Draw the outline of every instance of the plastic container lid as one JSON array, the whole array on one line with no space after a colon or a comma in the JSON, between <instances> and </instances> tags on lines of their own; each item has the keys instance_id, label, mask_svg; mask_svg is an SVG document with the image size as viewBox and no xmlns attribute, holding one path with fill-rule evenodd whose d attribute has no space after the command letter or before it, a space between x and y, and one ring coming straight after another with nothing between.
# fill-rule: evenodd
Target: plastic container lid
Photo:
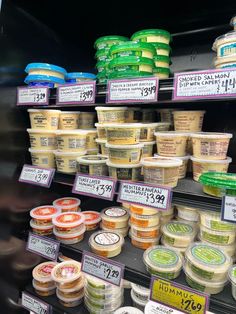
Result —
<instances>
[{"instance_id":1,"label":"plastic container lid","mask_svg":"<svg viewBox=\"0 0 236 314\"><path fill-rule=\"evenodd\" d=\"M230 138L228 139L232 138L233 135L229 133L225 133L209 132L200 132L198 133L191 133L190 136L194 138L206 138L215 139Z\"/></svg>"},{"instance_id":2,"label":"plastic container lid","mask_svg":"<svg viewBox=\"0 0 236 314\"><path fill-rule=\"evenodd\" d=\"M131 78L148 77L153 76L153 74L149 72L141 71L129 70L125 70L127 71L112 71L112 73L109 73L108 76L109 79L114 79Z\"/></svg>"},{"instance_id":3,"label":"plastic container lid","mask_svg":"<svg viewBox=\"0 0 236 314\"><path fill-rule=\"evenodd\" d=\"M150 215L141 215L133 213L131 213L131 216L138 219L147 220L154 218L161 215L160 212L156 212L156 214Z\"/></svg>"},{"instance_id":4,"label":"plastic container lid","mask_svg":"<svg viewBox=\"0 0 236 314\"><path fill-rule=\"evenodd\" d=\"M153 73L167 74L168 76L170 73L170 69L169 68L161 67L156 67L153 69Z\"/></svg>"},{"instance_id":5,"label":"plastic container lid","mask_svg":"<svg viewBox=\"0 0 236 314\"><path fill-rule=\"evenodd\" d=\"M85 233L86 229L85 225L82 225L82 228L78 231L74 233L64 233L58 232L54 227L53 232L56 237L58 237L64 239L72 239L80 236Z\"/></svg>"},{"instance_id":6,"label":"plastic container lid","mask_svg":"<svg viewBox=\"0 0 236 314\"><path fill-rule=\"evenodd\" d=\"M61 284L59 290L62 292L69 293L78 291L82 289L83 287L84 289L85 282L85 278L83 274L81 274L81 278L76 286L75 286L71 288L61 288L63 287L63 283L62 286ZM69 261L69 258L68 259Z\"/></svg>"},{"instance_id":7,"label":"plastic container lid","mask_svg":"<svg viewBox=\"0 0 236 314\"><path fill-rule=\"evenodd\" d=\"M79 297L77 296L73 298L66 298L60 294L60 290L58 288L56 291L56 294L58 298L59 299L64 302L66 303L69 302L80 302L80 299L82 302L82 298L84 297L84 292L81 292L81 296Z\"/></svg>"},{"instance_id":8,"label":"plastic container lid","mask_svg":"<svg viewBox=\"0 0 236 314\"><path fill-rule=\"evenodd\" d=\"M42 69L58 72L63 74L66 75L67 73L65 69L56 65L54 65L46 63L30 63L26 66L25 71L27 73L29 73L30 70L38 69Z\"/></svg>"},{"instance_id":9,"label":"plastic container lid","mask_svg":"<svg viewBox=\"0 0 236 314\"><path fill-rule=\"evenodd\" d=\"M84 211L82 212L85 218L85 225L90 225L99 223L101 221L101 217L99 212L93 211Z\"/></svg>"},{"instance_id":10,"label":"plastic container lid","mask_svg":"<svg viewBox=\"0 0 236 314\"><path fill-rule=\"evenodd\" d=\"M136 42L130 41L122 44L114 45L112 46L110 50L110 54L112 55L119 52L132 50L139 51L146 50L151 52L154 54L156 54L156 51L152 44L143 42Z\"/></svg>"},{"instance_id":11,"label":"plastic container lid","mask_svg":"<svg viewBox=\"0 0 236 314\"><path fill-rule=\"evenodd\" d=\"M82 112L80 111L60 111L60 114L79 114Z\"/></svg>"},{"instance_id":12,"label":"plastic container lid","mask_svg":"<svg viewBox=\"0 0 236 314\"><path fill-rule=\"evenodd\" d=\"M231 173L211 172L207 172L209 173L205 173L200 176L199 180L203 185L212 186L217 188L228 189L236 190L236 175L235 173Z\"/></svg>"},{"instance_id":13,"label":"plastic container lid","mask_svg":"<svg viewBox=\"0 0 236 314\"><path fill-rule=\"evenodd\" d=\"M33 269L32 275L34 279L40 282L45 282L43 283L49 282L53 280L51 276L52 271L58 264L58 263L50 261L49 262L45 262L38 265Z\"/></svg>"},{"instance_id":14,"label":"plastic container lid","mask_svg":"<svg viewBox=\"0 0 236 314\"><path fill-rule=\"evenodd\" d=\"M62 113L64 112L60 110L48 109L29 109L27 110L30 114L30 112L39 112L37 113L46 112L58 113Z\"/></svg>"},{"instance_id":15,"label":"plastic container lid","mask_svg":"<svg viewBox=\"0 0 236 314\"><path fill-rule=\"evenodd\" d=\"M144 144L142 143L130 145L115 145L107 143L106 142L106 146L107 148L122 149L120 150L125 149L137 149L141 148L140 149L144 147Z\"/></svg>"},{"instance_id":16,"label":"plastic container lid","mask_svg":"<svg viewBox=\"0 0 236 314\"><path fill-rule=\"evenodd\" d=\"M128 107L123 106L121 107L109 107L99 106L94 108L96 109L94 110L99 111L121 111L128 110Z\"/></svg>"},{"instance_id":17,"label":"plastic container lid","mask_svg":"<svg viewBox=\"0 0 236 314\"><path fill-rule=\"evenodd\" d=\"M49 225L41 225L35 224L33 220L30 220L30 226L31 228L40 230L44 231L48 230L53 229L53 224Z\"/></svg>"},{"instance_id":18,"label":"plastic container lid","mask_svg":"<svg viewBox=\"0 0 236 314\"><path fill-rule=\"evenodd\" d=\"M59 214L54 217L52 221L53 223L56 227L67 228L71 228L76 227L84 223L85 219L85 218L82 213L76 212L65 212Z\"/></svg>"},{"instance_id":19,"label":"plastic container lid","mask_svg":"<svg viewBox=\"0 0 236 314\"><path fill-rule=\"evenodd\" d=\"M190 155L185 155L187 156L183 156L179 157L180 156L176 157L168 157L166 158L171 159L175 160L177 159L178 160L179 159L183 161L189 160L191 157ZM164 157L157 154L154 154L154 157L159 157L163 158Z\"/></svg>"},{"instance_id":20,"label":"plastic container lid","mask_svg":"<svg viewBox=\"0 0 236 314\"><path fill-rule=\"evenodd\" d=\"M158 61L167 62L165 63L170 63L170 57L169 56L161 55L157 55L153 57L154 62Z\"/></svg>"},{"instance_id":21,"label":"plastic container lid","mask_svg":"<svg viewBox=\"0 0 236 314\"><path fill-rule=\"evenodd\" d=\"M216 38L213 44L212 49L214 51L218 50L217 49L218 44L220 44L220 42L224 43L224 40L229 41L232 39L232 40L236 40L236 31L232 30L234 31L231 31Z\"/></svg>"},{"instance_id":22,"label":"plastic container lid","mask_svg":"<svg viewBox=\"0 0 236 314\"><path fill-rule=\"evenodd\" d=\"M111 69L118 66L135 65L142 65L140 64L148 65L154 68L154 64L153 60L145 57L131 56L129 57L118 57L114 59L112 59L109 63L108 67Z\"/></svg>"},{"instance_id":23,"label":"plastic container lid","mask_svg":"<svg viewBox=\"0 0 236 314\"><path fill-rule=\"evenodd\" d=\"M196 227L186 223L178 221L171 221L162 226L162 231L165 235L169 236L170 235L180 240L184 238L184 240L192 240L196 235L197 231Z\"/></svg>"},{"instance_id":24,"label":"plastic container lid","mask_svg":"<svg viewBox=\"0 0 236 314\"><path fill-rule=\"evenodd\" d=\"M48 154L53 153L54 153L54 150L48 150L36 149L30 148L27 150L31 153L50 153Z\"/></svg>"},{"instance_id":25,"label":"plastic container lid","mask_svg":"<svg viewBox=\"0 0 236 314\"><path fill-rule=\"evenodd\" d=\"M165 30L159 29L144 29L146 30L141 30L137 32L136 32L131 36L131 40L133 40L137 39L141 37L151 36L152 35L157 36L161 36L165 37L169 39L171 39L171 36L169 32Z\"/></svg>"},{"instance_id":26,"label":"plastic container lid","mask_svg":"<svg viewBox=\"0 0 236 314\"><path fill-rule=\"evenodd\" d=\"M30 216L35 219L49 219L55 217L59 212L59 210L55 207L50 205L46 205L44 206L40 206L35 208L30 211Z\"/></svg>"},{"instance_id":27,"label":"plastic container lid","mask_svg":"<svg viewBox=\"0 0 236 314\"><path fill-rule=\"evenodd\" d=\"M81 156L86 155L87 151L88 150L84 150L79 152L73 152L65 151L67 152L61 151L56 151L54 150L55 157L56 156L63 156L61 157L66 156L78 157Z\"/></svg>"},{"instance_id":28,"label":"plastic container lid","mask_svg":"<svg viewBox=\"0 0 236 314\"><path fill-rule=\"evenodd\" d=\"M154 135L156 136L165 137L169 136L167 137L177 137L181 136L188 137L193 134L185 132L172 131L168 131L166 132L162 131L160 132L155 132Z\"/></svg>"},{"instance_id":29,"label":"plastic container lid","mask_svg":"<svg viewBox=\"0 0 236 314\"><path fill-rule=\"evenodd\" d=\"M56 133L55 131L51 130L37 129L32 129L28 128L27 131L28 133L32 133L45 134L51 134L55 135Z\"/></svg>"},{"instance_id":30,"label":"plastic container lid","mask_svg":"<svg viewBox=\"0 0 236 314\"><path fill-rule=\"evenodd\" d=\"M67 73L65 78L66 80L80 78L84 79L88 79L95 80L96 79L96 75L92 73L80 72L69 72L71 73Z\"/></svg>"},{"instance_id":31,"label":"plastic container lid","mask_svg":"<svg viewBox=\"0 0 236 314\"><path fill-rule=\"evenodd\" d=\"M57 288L56 287L54 284L54 286L46 287L42 287L38 285L37 284L34 278L32 281L32 284L35 290L41 291L44 292L48 292Z\"/></svg>"},{"instance_id":32,"label":"plastic container lid","mask_svg":"<svg viewBox=\"0 0 236 314\"><path fill-rule=\"evenodd\" d=\"M129 306L125 306L127 307L122 307L118 309L113 313L115 314L143 314L143 313L140 309L133 307Z\"/></svg>"},{"instance_id":33,"label":"plastic container lid","mask_svg":"<svg viewBox=\"0 0 236 314\"><path fill-rule=\"evenodd\" d=\"M111 231L97 231L97 232L92 234L89 239L89 244L96 248L103 249L103 250L108 249L106 250L115 249L123 245L124 243L124 237L121 235L115 232Z\"/></svg>"},{"instance_id":34,"label":"plastic container lid","mask_svg":"<svg viewBox=\"0 0 236 314\"><path fill-rule=\"evenodd\" d=\"M229 269L228 274L230 280L233 285L236 285L236 265L234 265Z\"/></svg>"},{"instance_id":35,"label":"plastic container lid","mask_svg":"<svg viewBox=\"0 0 236 314\"><path fill-rule=\"evenodd\" d=\"M86 135L88 132L85 130L80 130L76 129L78 130L56 130L55 133L57 135L81 135L79 134L83 135Z\"/></svg>"},{"instance_id":36,"label":"plastic container lid","mask_svg":"<svg viewBox=\"0 0 236 314\"><path fill-rule=\"evenodd\" d=\"M219 160L200 159L193 156L191 156L190 159L195 162L204 163L222 164L228 164L232 162L232 158L230 157L225 158L227 159ZM180 158L182 157L177 157Z\"/></svg>"},{"instance_id":37,"label":"plastic container lid","mask_svg":"<svg viewBox=\"0 0 236 314\"><path fill-rule=\"evenodd\" d=\"M156 143L156 141L152 141L148 142L143 142L141 143L145 146L150 145L155 145Z\"/></svg>"},{"instance_id":38,"label":"plastic container lid","mask_svg":"<svg viewBox=\"0 0 236 314\"><path fill-rule=\"evenodd\" d=\"M96 55L95 53L95 58L97 58L97 59L102 56L109 57L110 47L105 47L105 48L97 50Z\"/></svg>"},{"instance_id":39,"label":"plastic container lid","mask_svg":"<svg viewBox=\"0 0 236 314\"><path fill-rule=\"evenodd\" d=\"M68 209L66 208L70 209L73 206L80 206L81 202L81 200L77 198L71 197L62 197L64 198L60 198L55 200L54 199L53 206L56 206L63 207L63 209Z\"/></svg>"},{"instance_id":40,"label":"plastic container lid","mask_svg":"<svg viewBox=\"0 0 236 314\"><path fill-rule=\"evenodd\" d=\"M142 124L140 123L116 123L108 124L110 123L105 123L103 124L105 128L141 128L142 126Z\"/></svg>"},{"instance_id":41,"label":"plastic container lid","mask_svg":"<svg viewBox=\"0 0 236 314\"><path fill-rule=\"evenodd\" d=\"M143 159L141 163L143 166L152 167L161 167L165 168L174 167L178 167L182 165L183 161L177 158L178 157L171 159L173 158L163 157L147 157Z\"/></svg>"},{"instance_id":42,"label":"plastic container lid","mask_svg":"<svg viewBox=\"0 0 236 314\"><path fill-rule=\"evenodd\" d=\"M68 283L76 280L82 275L80 271L81 269L81 265L79 262L72 260L69 261L61 262L53 268L51 275L53 280L56 282L61 283Z\"/></svg>"},{"instance_id":43,"label":"plastic container lid","mask_svg":"<svg viewBox=\"0 0 236 314\"><path fill-rule=\"evenodd\" d=\"M148 298L150 294L150 289L144 287L131 282L131 286L134 291L138 294L143 295L143 296Z\"/></svg>"},{"instance_id":44,"label":"plastic container lid","mask_svg":"<svg viewBox=\"0 0 236 314\"><path fill-rule=\"evenodd\" d=\"M133 168L141 168L141 163L137 164L114 164L109 161L106 162L106 163L108 167L121 168L130 168L128 169Z\"/></svg>"},{"instance_id":45,"label":"plastic container lid","mask_svg":"<svg viewBox=\"0 0 236 314\"><path fill-rule=\"evenodd\" d=\"M113 207L109 207L104 209L101 214L101 218L104 219L109 218L114 219L118 219L122 218L127 219L129 218L129 215L126 209L122 207L115 206Z\"/></svg>"},{"instance_id":46,"label":"plastic container lid","mask_svg":"<svg viewBox=\"0 0 236 314\"><path fill-rule=\"evenodd\" d=\"M24 81L24 83L29 84L31 82L50 82L56 84L65 84L65 80L61 78L56 77L48 75L43 75L37 74L39 75L34 75L28 74L30 75L27 75Z\"/></svg>"},{"instance_id":47,"label":"plastic container lid","mask_svg":"<svg viewBox=\"0 0 236 314\"><path fill-rule=\"evenodd\" d=\"M168 44L164 43L157 43L153 42L151 43L155 48L156 49L161 49L171 51L171 48Z\"/></svg>"},{"instance_id":48,"label":"plastic container lid","mask_svg":"<svg viewBox=\"0 0 236 314\"><path fill-rule=\"evenodd\" d=\"M77 162L81 164L87 165L92 164L106 164L106 162L108 159L108 157L103 156L91 155L87 155L82 157L77 158Z\"/></svg>"},{"instance_id":49,"label":"plastic container lid","mask_svg":"<svg viewBox=\"0 0 236 314\"><path fill-rule=\"evenodd\" d=\"M137 298L132 289L131 292L131 299L132 299L134 303L138 304L139 306L144 308L147 302L148 301L144 301Z\"/></svg>"},{"instance_id":50,"label":"plastic container lid","mask_svg":"<svg viewBox=\"0 0 236 314\"><path fill-rule=\"evenodd\" d=\"M127 37L114 35L110 35L108 36L104 36L100 37L96 40L94 44L94 48L97 48L98 44L103 43L101 42L112 41L122 42L129 41L129 38Z\"/></svg>"}]
</instances>

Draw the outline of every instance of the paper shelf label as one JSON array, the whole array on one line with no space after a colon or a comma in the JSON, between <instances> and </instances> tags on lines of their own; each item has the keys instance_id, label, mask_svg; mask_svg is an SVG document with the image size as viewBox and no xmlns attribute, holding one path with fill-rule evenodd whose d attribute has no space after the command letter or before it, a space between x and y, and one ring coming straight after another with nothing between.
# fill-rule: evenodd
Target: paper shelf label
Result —
<instances>
[{"instance_id":1,"label":"paper shelf label","mask_svg":"<svg viewBox=\"0 0 236 314\"><path fill-rule=\"evenodd\" d=\"M158 93L158 79L154 77L149 78L138 79L116 80L108 80L108 92L107 96L106 103L119 103L134 102L132 103L141 102L156 102Z\"/></svg>"},{"instance_id":2,"label":"paper shelf label","mask_svg":"<svg viewBox=\"0 0 236 314\"><path fill-rule=\"evenodd\" d=\"M91 81L87 82L82 82L74 84L68 84L60 86L57 89L57 97L56 102L58 105L63 104L84 104L95 103L96 85L96 81Z\"/></svg>"},{"instance_id":3,"label":"paper shelf label","mask_svg":"<svg viewBox=\"0 0 236 314\"><path fill-rule=\"evenodd\" d=\"M23 105L21 106L30 105L48 105L49 99L49 88L47 87L18 87L17 90L17 104L18 106Z\"/></svg>"},{"instance_id":4,"label":"paper shelf label","mask_svg":"<svg viewBox=\"0 0 236 314\"><path fill-rule=\"evenodd\" d=\"M19 179L20 182L22 182L37 185L49 188L50 186L55 173L55 169L49 168L43 168L35 166L29 165L24 165L21 172Z\"/></svg>"},{"instance_id":5,"label":"paper shelf label","mask_svg":"<svg viewBox=\"0 0 236 314\"><path fill-rule=\"evenodd\" d=\"M188 314L205 314L208 309L209 305L209 295L192 289L188 287L171 281L165 280L161 278L152 276L151 280L150 291L150 298L151 300L162 304L174 309L176 309Z\"/></svg>"},{"instance_id":6,"label":"paper shelf label","mask_svg":"<svg viewBox=\"0 0 236 314\"><path fill-rule=\"evenodd\" d=\"M134 183L123 181L121 181L119 191L117 202L125 202L144 205L149 207L153 207L160 210L168 210L171 203L172 196L172 192L171 188L164 187L148 184L138 183Z\"/></svg>"},{"instance_id":7,"label":"paper shelf label","mask_svg":"<svg viewBox=\"0 0 236 314\"><path fill-rule=\"evenodd\" d=\"M106 177L93 176L77 173L74 183L73 187L72 192L76 194L80 194L97 198L105 199L109 200L113 200L116 186L116 180Z\"/></svg>"},{"instance_id":8,"label":"paper shelf label","mask_svg":"<svg viewBox=\"0 0 236 314\"><path fill-rule=\"evenodd\" d=\"M86 273L95 277L103 280L114 285L119 286L121 285L121 282L124 276L124 265L120 263L98 256L89 252L83 251L82 263L81 270Z\"/></svg>"},{"instance_id":9,"label":"paper shelf label","mask_svg":"<svg viewBox=\"0 0 236 314\"><path fill-rule=\"evenodd\" d=\"M31 252L35 253L47 259L51 260L56 261L58 256L60 244L61 243L57 241L46 237L37 235L32 233L29 233L27 244L27 250Z\"/></svg>"},{"instance_id":10,"label":"paper shelf label","mask_svg":"<svg viewBox=\"0 0 236 314\"><path fill-rule=\"evenodd\" d=\"M222 198L221 219L224 221L225 221L233 223L236 223L236 196L227 196L227 195Z\"/></svg>"},{"instance_id":11,"label":"paper shelf label","mask_svg":"<svg viewBox=\"0 0 236 314\"><path fill-rule=\"evenodd\" d=\"M51 306L45 302L33 296L28 293L24 292L22 292L22 306L28 310L31 311L36 314L50 314L51 312Z\"/></svg>"},{"instance_id":12,"label":"paper shelf label","mask_svg":"<svg viewBox=\"0 0 236 314\"><path fill-rule=\"evenodd\" d=\"M229 68L227 69L220 69L203 71L199 71L183 73L176 73L174 77L174 87L173 100L196 99L201 99L225 97L236 97L236 69Z\"/></svg>"}]
</instances>

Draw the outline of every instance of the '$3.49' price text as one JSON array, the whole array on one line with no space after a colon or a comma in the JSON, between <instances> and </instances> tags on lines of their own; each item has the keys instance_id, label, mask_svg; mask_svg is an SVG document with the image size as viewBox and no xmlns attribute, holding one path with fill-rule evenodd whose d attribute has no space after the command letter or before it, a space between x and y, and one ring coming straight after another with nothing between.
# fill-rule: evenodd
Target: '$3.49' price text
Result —
<instances>
[{"instance_id":1,"label":"'$3.49' price text","mask_svg":"<svg viewBox=\"0 0 236 314\"><path fill-rule=\"evenodd\" d=\"M145 97L150 95L155 94L156 90L156 86L151 86L153 87L143 87L141 90L141 96Z\"/></svg>"}]
</instances>

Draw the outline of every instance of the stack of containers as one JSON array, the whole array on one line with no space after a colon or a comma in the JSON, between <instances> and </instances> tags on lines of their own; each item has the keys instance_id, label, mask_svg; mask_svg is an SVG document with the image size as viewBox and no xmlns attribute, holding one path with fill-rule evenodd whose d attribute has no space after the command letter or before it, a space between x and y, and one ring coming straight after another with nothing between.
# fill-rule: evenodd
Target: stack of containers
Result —
<instances>
[{"instance_id":1,"label":"stack of containers","mask_svg":"<svg viewBox=\"0 0 236 314\"><path fill-rule=\"evenodd\" d=\"M197 224L199 221L199 209L194 208L192 207L181 205L175 205L176 208L178 212L177 220L187 223Z\"/></svg>"},{"instance_id":2,"label":"stack of containers","mask_svg":"<svg viewBox=\"0 0 236 314\"><path fill-rule=\"evenodd\" d=\"M83 214L85 218L85 222L84 223L86 228L86 232L87 231L95 230L100 227L98 226L100 225L101 217L100 213L95 211L83 211Z\"/></svg>"},{"instance_id":3,"label":"stack of containers","mask_svg":"<svg viewBox=\"0 0 236 314\"><path fill-rule=\"evenodd\" d=\"M51 276L52 269L58 264L55 262L49 261L51 262L45 262L38 265L34 268L32 273L33 279L32 284L34 288L36 293L41 296L48 296L54 294L56 290L56 286Z\"/></svg>"},{"instance_id":4,"label":"stack of containers","mask_svg":"<svg viewBox=\"0 0 236 314\"><path fill-rule=\"evenodd\" d=\"M44 206L40 206L35 208L30 211L31 221L30 220L30 225L34 233L45 236L49 235L53 233L53 226L52 219L61 211L55 207L50 205L46 205Z\"/></svg>"},{"instance_id":5,"label":"stack of containers","mask_svg":"<svg viewBox=\"0 0 236 314\"><path fill-rule=\"evenodd\" d=\"M76 212L81 211L80 207L81 201L80 199L72 197L65 197L57 199L53 202L53 206L57 208L60 212Z\"/></svg>"},{"instance_id":6,"label":"stack of containers","mask_svg":"<svg viewBox=\"0 0 236 314\"><path fill-rule=\"evenodd\" d=\"M132 286L131 293L131 298L133 302L133 305L138 309L142 311L144 311L145 306L149 300L150 290L142 286L132 283L131 284L131 288ZM136 313L135 311L134 313Z\"/></svg>"},{"instance_id":7,"label":"stack of containers","mask_svg":"<svg viewBox=\"0 0 236 314\"><path fill-rule=\"evenodd\" d=\"M94 73L78 72L69 72L71 73L67 73L65 77L66 83L76 83L86 81L91 81L96 80L96 75L92 74Z\"/></svg>"}]
</instances>

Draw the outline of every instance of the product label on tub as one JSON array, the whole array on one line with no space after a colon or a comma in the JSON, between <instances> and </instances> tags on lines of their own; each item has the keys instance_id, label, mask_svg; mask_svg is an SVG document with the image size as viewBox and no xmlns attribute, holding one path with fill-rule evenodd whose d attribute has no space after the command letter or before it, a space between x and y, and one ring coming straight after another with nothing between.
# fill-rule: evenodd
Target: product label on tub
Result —
<instances>
[{"instance_id":1,"label":"product label on tub","mask_svg":"<svg viewBox=\"0 0 236 314\"><path fill-rule=\"evenodd\" d=\"M19 179L20 182L22 182L37 185L49 188L51 184L53 177L55 173L55 169L51 168L45 168L29 165L24 165L21 172Z\"/></svg>"},{"instance_id":2,"label":"product label on tub","mask_svg":"<svg viewBox=\"0 0 236 314\"><path fill-rule=\"evenodd\" d=\"M18 106L23 105L21 106L28 105L48 105L49 99L49 88L47 87L18 87L17 90L17 104Z\"/></svg>"},{"instance_id":3,"label":"product label on tub","mask_svg":"<svg viewBox=\"0 0 236 314\"><path fill-rule=\"evenodd\" d=\"M33 311L29 313L42 314L50 314L51 312L51 306L45 302L28 293L24 292L22 292L22 299L21 303L23 307L30 311Z\"/></svg>"},{"instance_id":4,"label":"product label on tub","mask_svg":"<svg viewBox=\"0 0 236 314\"><path fill-rule=\"evenodd\" d=\"M222 200L221 218L224 222L225 221L233 223L236 223L236 196L224 196Z\"/></svg>"}]
</instances>

